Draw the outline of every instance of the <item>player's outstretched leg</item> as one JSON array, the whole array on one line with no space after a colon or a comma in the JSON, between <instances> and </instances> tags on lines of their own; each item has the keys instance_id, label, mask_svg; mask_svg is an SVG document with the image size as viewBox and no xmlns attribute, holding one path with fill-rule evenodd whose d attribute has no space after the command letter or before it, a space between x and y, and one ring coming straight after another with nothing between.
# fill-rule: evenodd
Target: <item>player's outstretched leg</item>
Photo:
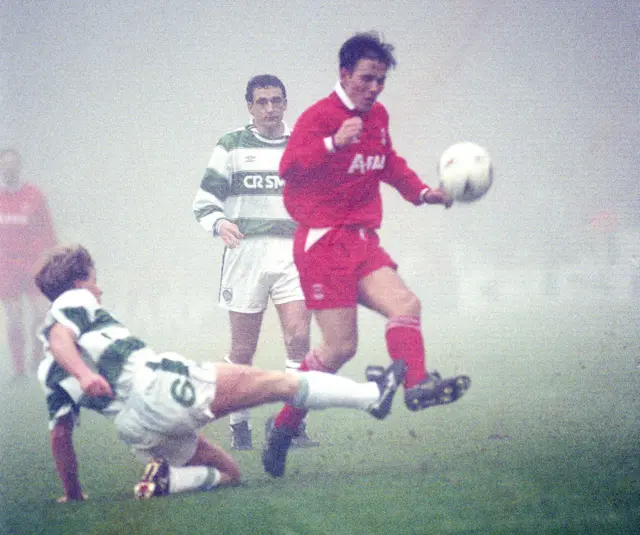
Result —
<instances>
[{"instance_id":1,"label":"player's outstretched leg","mask_svg":"<svg viewBox=\"0 0 640 535\"><path fill-rule=\"evenodd\" d=\"M262 460L265 471L274 477L280 477L284 474L287 454L297 429L292 429L285 426L275 427L273 419L268 419L266 426L266 438L262 456ZM377 419L384 419L390 412L394 396L398 388L403 382L406 367L403 361L395 361L385 370L371 377L371 381L376 383L378 390L378 395L376 399L368 403L364 409Z\"/></svg>"},{"instance_id":2,"label":"player's outstretched leg","mask_svg":"<svg viewBox=\"0 0 640 535\"><path fill-rule=\"evenodd\" d=\"M442 379L438 372L431 372L428 378L424 381L410 388L405 390L405 404L412 411L455 402L463 396L470 387L471 381L469 377L465 375L456 376Z\"/></svg>"},{"instance_id":3,"label":"player's outstretched leg","mask_svg":"<svg viewBox=\"0 0 640 535\"><path fill-rule=\"evenodd\" d=\"M169 464L164 458L156 458L149 461L146 466L141 479L134 487L134 492L135 498L140 500L169 494Z\"/></svg>"}]
</instances>

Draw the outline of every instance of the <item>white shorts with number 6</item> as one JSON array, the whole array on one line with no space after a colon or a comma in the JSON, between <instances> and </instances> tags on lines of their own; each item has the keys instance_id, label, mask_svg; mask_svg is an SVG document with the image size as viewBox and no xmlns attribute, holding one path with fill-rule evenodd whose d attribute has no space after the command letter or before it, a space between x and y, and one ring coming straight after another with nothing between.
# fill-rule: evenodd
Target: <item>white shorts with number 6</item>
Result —
<instances>
[{"instance_id":1,"label":"white shorts with number 6","mask_svg":"<svg viewBox=\"0 0 640 535\"><path fill-rule=\"evenodd\" d=\"M200 364L189 360L176 353L160 353L155 359L147 361L136 373L130 396L125 407L116 417L114 421L119 437L145 462L151 457L164 457L171 465L180 466L189 461L196 451L198 430L215 418L210 409L211 404L215 396L216 384L215 367L213 363Z\"/></svg>"}]
</instances>

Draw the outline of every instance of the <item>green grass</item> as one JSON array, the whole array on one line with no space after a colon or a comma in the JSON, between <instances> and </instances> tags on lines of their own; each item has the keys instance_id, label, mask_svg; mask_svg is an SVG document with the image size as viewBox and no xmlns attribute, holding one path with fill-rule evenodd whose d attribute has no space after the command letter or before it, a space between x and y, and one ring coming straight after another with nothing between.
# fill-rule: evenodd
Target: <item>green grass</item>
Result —
<instances>
[{"instance_id":1,"label":"green grass","mask_svg":"<svg viewBox=\"0 0 640 535\"><path fill-rule=\"evenodd\" d=\"M321 448L291 452L285 477L275 481L263 473L258 451L237 453L245 478L242 486L205 493L184 494L147 502L134 502L130 492L142 469L136 460L116 439L107 421L87 412L75 436L83 483L90 497L88 502L62 505L54 503L61 490L50 456L43 401L34 379L18 385L5 378L0 379L3 402L0 471L1 533L85 535L110 534L248 534L301 535L450 534L626 534L637 533L640 522L640 345L637 322L628 310L567 310L538 303L525 310L492 309L443 318L427 319L430 363L445 374L462 368L474 379L471 391L458 404L410 414L398 400L390 417L382 423L358 412L335 410L312 413L308 430L323 443ZM344 368L344 374L358 378L367 363L384 363L379 320L363 316L364 327L377 333L362 341L359 356ZM268 367L280 366L277 347L264 342L257 362ZM228 447L227 423L219 420L206 429L207 436ZM254 410L255 442L261 447L261 423L277 406Z\"/></svg>"}]
</instances>

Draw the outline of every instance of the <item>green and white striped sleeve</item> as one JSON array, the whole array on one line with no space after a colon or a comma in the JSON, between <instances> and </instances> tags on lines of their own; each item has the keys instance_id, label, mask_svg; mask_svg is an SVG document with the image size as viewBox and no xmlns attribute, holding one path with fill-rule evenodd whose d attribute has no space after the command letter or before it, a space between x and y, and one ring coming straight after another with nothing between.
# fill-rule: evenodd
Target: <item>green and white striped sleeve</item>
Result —
<instances>
[{"instance_id":1,"label":"green and white striped sleeve","mask_svg":"<svg viewBox=\"0 0 640 535\"><path fill-rule=\"evenodd\" d=\"M65 292L53 302L47 314L44 325L39 336L44 345L45 353L45 359L39 369L38 376L41 385L45 393L49 419L49 429L53 429L61 417L71 414L74 423L77 419L80 411L79 401L83 394L78 381L55 361L49 350L49 344L48 335L53 326L58 323L66 327L72 331L77 339L88 330L94 321L99 305L96 299L87 289L77 289ZM88 364L93 365L89 357L84 358Z\"/></svg>"},{"instance_id":2,"label":"green and white striped sleeve","mask_svg":"<svg viewBox=\"0 0 640 535\"><path fill-rule=\"evenodd\" d=\"M220 141L216 146L193 202L193 211L196 219L207 232L214 234L216 229L216 225L220 220L225 218L224 209L224 203L229 195L231 180L231 154Z\"/></svg>"}]
</instances>

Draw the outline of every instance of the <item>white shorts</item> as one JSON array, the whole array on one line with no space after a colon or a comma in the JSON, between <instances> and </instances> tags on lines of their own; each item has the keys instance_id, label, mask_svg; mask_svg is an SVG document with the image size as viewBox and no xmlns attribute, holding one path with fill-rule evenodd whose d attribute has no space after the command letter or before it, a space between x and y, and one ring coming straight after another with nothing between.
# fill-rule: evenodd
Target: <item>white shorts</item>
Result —
<instances>
[{"instance_id":1,"label":"white shorts","mask_svg":"<svg viewBox=\"0 0 640 535\"><path fill-rule=\"evenodd\" d=\"M145 362L136 373L130 396L123 410L116 416L114 421L119 437L145 462L151 457L164 457L171 465L182 466L190 460L195 453L197 445L198 430L216 417L209 408L215 396L216 386L215 364L211 363L199 364L189 360L176 353L163 353Z\"/></svg>"},{"instance_id":2,"label":"white shorts","mask_svg":"<svg viewBox=\"0 0 640 535\"><path fill-rule=\"evenodd\" d=\"M269 297L275 305L295 301L305 301L300 285L299 275L293 260L293 239L284 237L261 236L244 238L236 249L225 248L222 264L222 271L219 296L219 306L235 312L246 313L256 313L267 309Z\"/></svg>"}]
</instances>

